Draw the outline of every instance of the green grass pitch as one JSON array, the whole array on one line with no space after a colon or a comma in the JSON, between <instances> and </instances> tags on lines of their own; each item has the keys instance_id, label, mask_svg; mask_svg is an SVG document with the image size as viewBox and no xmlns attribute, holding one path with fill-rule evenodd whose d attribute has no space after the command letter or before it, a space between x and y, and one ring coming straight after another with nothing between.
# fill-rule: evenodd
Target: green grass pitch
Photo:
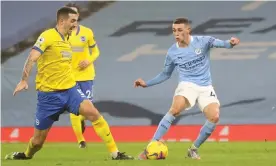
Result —
<instances>
[{"instance_id":1,"label":"green grass pitch","mask_svg":"<svg viewBox=\"0 0 276 166\"><path fill-rule=\"evenodd\" d=\"M169 155L166 160L152 161L141 161L137 160L133 161L114 161L110 160L109 155L104 144L96 143L90 143L86 149L79 149L77 144L71 143L46 143L41 151L37 153L35 157L31 160L23 161L18 161L4 160L5 154L15 151L25 151L26 144L19 143L9 144L1 144L1 160L2 166L111 166L115 165L126 166L276 166L276 142L252 142L248 143L244 142L234 143L226 143L228 142L220 143L205 143L200 150L201 160L193 160L185 158L187 149L191 143L177 143L168 143ZM126 151L127 153L136 157L146 144L147 143L119 143L118 145L121 151Z\"/></svg>"}]
</instances>

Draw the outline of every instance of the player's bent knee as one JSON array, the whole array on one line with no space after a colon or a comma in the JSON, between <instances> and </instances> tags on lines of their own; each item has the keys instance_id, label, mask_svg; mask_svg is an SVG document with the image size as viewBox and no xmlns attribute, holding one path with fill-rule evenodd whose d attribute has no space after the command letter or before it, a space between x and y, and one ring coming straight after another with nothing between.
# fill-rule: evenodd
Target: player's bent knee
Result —
<instances>
[{"instance_id":1,"label":"player's bent knee","mask_svg":"<svg viewBox=\"0 0 276 166\"><path fill-rule=\"evenodd\" d=\"M178 116L181 112L181 110L173 107L171 107L169 111L173 116Z\"/></svg>"},{"instance_id":2,"label":"player's bent knee","mask_svg":"<svg viewBox=\"0 0 276 166\"><path fill-rule=\"evenodd\" d=\"M81 104L80 106L79 113L85 117L87 119L91 121L95 121L96 120L101 116L98 110L96 109L98 108L95 108L91 101L87 100L84 100Z\"/></svg>"},{"instance_id":3,"label":"player's bent knee","mask_svg":"<svg viewBox=\"0 0 276 166\"><path fill-rule=\"evenodd\" d=\"M210 118L209 121L211 121L213 123L218 123L219 121L219 116L214 116Z\"/></svg>"},{"instance_id":4,"label":"player's bent knee","mask_svg":"<svg viewBox=\"0 0 276 166\"><path fill-rule=\"evenodd\" d=\"M213 122L214 123L218 123L219 121L219 109L214 109L212 114L210 116L209 121Z\"/></svg>"},{"instance_id":5,"label":"player's bent knee","mask_svg":"<svg viewBox=\"0 0 276 166\"><path fill-rule=\"evenodd\" d=\"M218 123L219 121L219 110L213 110L213 113L211 115L207 116L207 118L210 122L214 123Z\"/></svg>"},{"instance_id":6,"label":"player's bent knee","mask_svg":"<svg viewBox=\"0 0 276 166\"><path fill-rule=\"evenodd\" d=\"M215 103L212 103L208 105L204 110L205 115L208 120L213 123L218 123L219 121L219 112L220 112L219 108L219 104Z\"/></svg>"}]
</instances>

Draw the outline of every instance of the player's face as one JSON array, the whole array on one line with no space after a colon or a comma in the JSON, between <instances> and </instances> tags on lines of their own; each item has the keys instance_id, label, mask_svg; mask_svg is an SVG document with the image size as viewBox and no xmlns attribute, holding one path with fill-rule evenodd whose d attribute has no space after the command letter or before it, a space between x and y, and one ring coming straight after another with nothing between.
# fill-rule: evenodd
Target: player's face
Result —
<instances>
[{"instance_id":1,"label":"player's face","mask_svg":"<svg viewBox=\"0 0 276 166\"><path fill-rule=\"evenodd\" d=\"M65 20L64 25L65 32L68 34L71 34L72 30L77 26L78 14L69 14L69 16L67 20Z\"/></svg>"},{"instance_id":2,"label":"player's face","mask_svg":"<svg viewBox=\"0 0 276 166\"><path fill-rule=\"evenodd\" d=\"M173 34L177 42L183 42L190 34L190 27L184 24L173 24L172 28L173 32Z\"/></svg>"}]
</instances>

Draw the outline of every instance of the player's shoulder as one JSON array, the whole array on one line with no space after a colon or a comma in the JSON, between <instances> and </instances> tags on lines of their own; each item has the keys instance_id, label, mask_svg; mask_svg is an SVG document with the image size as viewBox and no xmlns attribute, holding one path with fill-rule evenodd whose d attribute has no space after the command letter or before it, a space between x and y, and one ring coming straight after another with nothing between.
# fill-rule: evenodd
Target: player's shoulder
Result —
<instances>
[{"instance_id":1,"label":"player's shoulder","mask_svg":"<svg viewBox=\"0 0 276 166\"><path fill-rule=\"evenodd\" d=\"M54 28L50 28L52 29L47 29L42 32L39 36L38 40L40 44L45 43L45 41L48 43L52 41L55 36L54 34L56 33Z\"/></svg>"},{"instance_id":2,"label":"player's shoulder","mask_svg":"<svg viewBox=\"0 0 276 166\"><path fill-rule=\"evenodd\" d=\"M167 54L170 54L176 51L177 51L178 45L177 47L177 43L173 43L169 48L167 52Z\"/></svg>"},{"instance_id":3,"label":"player's shoulder","mask_svg":"<svg viewBox=\"0 0 276 166\"><path fill-rule=\"evenodd\" d=\"M211 41L209 40L214 40L214 37L210 36L206 36L208 35L204 36L192 36L194 41L197 42L201 42L199 43L204 42L206 42L204 43Z\"/></svg>"},{"instance_id":4,"label":"player's shoulder","mask_svg":"<svg viewBox=\"0 0 276 166\"><path fill-rule=\"evenodd\" d=\"M79 27L83 30L90 30L92 29L88 27L83 25L79 25Z\"/></svg>"},{"instance_id":5,"label":"player's shoulder","mask_svg":"<svg viewBox=\"0 0 276 166\"><path fill-rule=\"evenodd\" d=\"M192 36L195 41L200 41L205 40L213 37L211 36L206 36L208 35L204 36L200 36L196 35L197 36Z\"/></svg>"},{"instance_id":6,"label":"player's shoulder","mask_svg":"<svg viewBox=\"0 0 276 166\"><path fill-rule=\"evenodd\" d=\"M81 31L85 32L86 33L91 33L92 32L93 34L93 30L90 28L83 25L79 25Z\"/></svg>"},{"instance_id":7,"label":"player's shoulder","mask_svg":"<svg viewBox=\"0 0 276 166\"><path fill-rule=\"evenodd\" d=\"M55 30L56 32L55 28L52 28L44 30L41 34L41 36L50 36L56 33Z\"/></svg>"}]
</instances>

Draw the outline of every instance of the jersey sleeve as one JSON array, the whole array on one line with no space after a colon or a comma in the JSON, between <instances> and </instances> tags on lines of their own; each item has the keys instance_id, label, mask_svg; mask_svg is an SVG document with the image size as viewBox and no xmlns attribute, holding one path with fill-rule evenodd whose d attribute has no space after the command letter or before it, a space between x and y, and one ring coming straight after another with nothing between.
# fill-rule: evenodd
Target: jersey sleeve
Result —
<instances>
[{"instance_id":1,"label":"jersey sleeve","mask_svg":"<svg viewBox=\"0 0 276 166\"><path fill-rule=\"evenodd\" d=\"M205 36L203 39L205 43L206 43L209 48L232 48L233 46L231 45L229 40L222 40L215 38L211 36Z\"/></svg>"},{"instance_id":2,"label":"jersey sleeve","mask_svg":"<svg viewBox=\"0 0 276 166\"><path fill-rule=\"evenodd\" d=\"M88 40L88 44L89 48L92 48L96 46L96 43L93 31L90 29L89 28Z\"/></svg>"},{"instance_id":3,"label":"jersey sleeve","mask_svg":"<svg viewBox=\"0 0 276 166\"><path fill-rule=\"evenodd\" d=\"M167 52L166 58L164 63L164 67L168 67L172 66L173 68L174 64L169 54Z\"/></svg>"},{"instance_id":4,"label":"jersey sleeve","mask_svg":"<svg viewBox=\"0 0 276 166\"><path fill-rule=\"evenodd\" d=\"M34 49L38 51L42 54L44 53L47 48L51 45L51 40L50 40L51 38L48 34L44 32L44 33L41 34L38 38L36 42L33 47L33 49Z\"/></svg>"}]
</instances>

